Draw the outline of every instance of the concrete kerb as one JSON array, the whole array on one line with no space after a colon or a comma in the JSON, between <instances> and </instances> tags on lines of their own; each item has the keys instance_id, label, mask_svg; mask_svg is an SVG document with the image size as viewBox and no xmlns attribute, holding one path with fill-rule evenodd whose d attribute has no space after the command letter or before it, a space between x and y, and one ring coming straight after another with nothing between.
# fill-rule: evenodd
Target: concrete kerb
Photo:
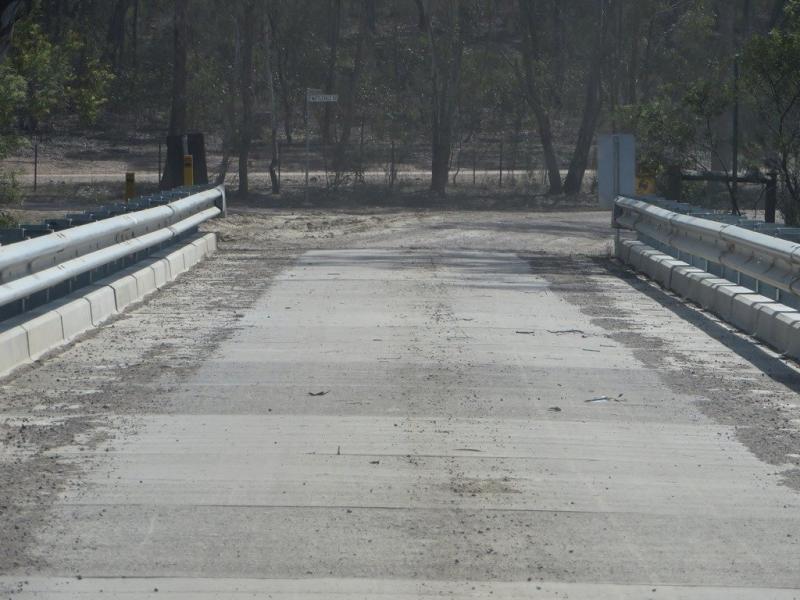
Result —
<instances>
[{"instance_id":1,"label":"concrete kerb","mask_svg":"<svg viewBox=\"0 0 800 600\"><path fill-rule=\"evenodd\" d=\"M92 324L97 327L116 313L116 303L114 290L110 286L104 285L94 286L90 292L84 292L84 298L90 303Z\"/></svg>"},{"instance_id":2,"label":"concrete kerb","mask_svg":"<svg viewBox=\"0 0 800 600\"><path fill-rule=\"evenodd\" d=\"M754 335L759 339L766 340L771 340L774 347L783 352L788 352L794 343L800 344L800 315L793 308L777 303L759 305L756 310L757 314L755 331Z\"/></svg>"},{"instance_id":3,"label":"concrete kerb","mask_svg":"<svg viewBox=\"0 0 800 600\"><path fill-rule=\"evenodd\" d=\"M137 282L135 278L128 274L126 274L115 279L107 284L114 290L116 309L118 312L123 310L128 306L136 302L140 299L138 293Z\"/></svg>"},{"instance_id":4,"label":"concrete kerb","mask_svg":"<svg viewBox=\"0 0 800 600\"><path fill-rule=\"evenodd\" d=\"M0 331L0 348L2 348L2 352L0 352L0 376L6 374L16 367L26 363L30 361L30 354L27 331L22 327L17 325Z\"/></svg>"},{"instance_id":5,"label":"concrete kerb","mask_svg":"<svg viewBox=\"0 0 800 600\"><path fill-rule=\"evenodd\" d=\"M67 341L71 340L83 333L89 330L93 327L92 312L92 308L88 299L84 297L80 297L61 306L55 310L61 317L63 332L63 339Z\"/></svg>"},{"instance_id":6,"label":"concrete kerb","mask_svg":"<svg viewBox=\"0 0 800 600\"><path fill-rule=\"evenodd\" d=\"M141 300L188 270L187 266L196 264L216 250L216 238L214 233L202 234L202 238L190 240L180 248L159 253L147 260L55 302L0 324L0 377L7 375L16 368L37 359L107 320L127 307Z\"/></svg>"},{"instance_id":7,"label":"concrete kerb","mask_svg":"<svg viewBox=\"0 0 800 600\"><path fill-rule=\"evenodd\" d=\"M800 312L728 280L723 279L660 252L638 241L624 241L618 245L618 258L655 280L663 286L696 303L745 332L752 335L776 349L796 359L800 359Z\"/></svg>"},{"instance_id":8,"label":"concrete kerb","mask_svg":"<svg viewBox=\"0 0 800 600\"><path fill-rule=\"evenodd\" d=\"M156 288L160 289L171 280L170 275L168 262L164 259L158 259L149 266L153 273Z\"/></svg>"},{"instance_id":9,"label":"concrete kerb","mask_svg":"<svg viewBox=\"0 0 800 600\"><path fill-rule=\"evenodd\" d=\"M138 299L141 299L157 290L158 289L156 284L155 273L149 264L148 266L134 271L131 275L136 282Z\"/></svg>"},{"instance_id":10,"label":"concrete kerb","mask_svg":"<svg viewBox=\"0 0 800 600\"><path fill-rule=\"evenodd\" d=\"M40 315L21 324L21 326L27 333L28 338L29 358L35 360L53 348L63 343L65 338L64 333L61 314L56 310L51 310Z\"/></svg>"}]
</instances>

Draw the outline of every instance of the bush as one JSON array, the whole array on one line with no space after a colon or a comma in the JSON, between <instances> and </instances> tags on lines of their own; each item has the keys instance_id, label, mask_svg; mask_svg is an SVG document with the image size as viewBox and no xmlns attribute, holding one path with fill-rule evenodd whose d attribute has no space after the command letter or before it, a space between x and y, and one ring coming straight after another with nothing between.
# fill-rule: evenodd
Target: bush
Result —
<instances>
[{"instance_id":1,"label":"bush","mask_svg":"<svg viewBox=\"0 0 800 600\"><path fill-rule=\"evenodd\" d=\"M8 173L0 172L0 205L18 204L21 202L22 196L21 189L14 173Z\"/></svg>"},{"instance_id":2,"label":"bush","mask_svg":"<svg viewBox=\"0 0 800 600\"><path fill-rule=\"evenodd\" d=\"M13 216L6 212L0 210L0 228L12 228L18 226L18 221Z\"/></svg>"}]
</instances>

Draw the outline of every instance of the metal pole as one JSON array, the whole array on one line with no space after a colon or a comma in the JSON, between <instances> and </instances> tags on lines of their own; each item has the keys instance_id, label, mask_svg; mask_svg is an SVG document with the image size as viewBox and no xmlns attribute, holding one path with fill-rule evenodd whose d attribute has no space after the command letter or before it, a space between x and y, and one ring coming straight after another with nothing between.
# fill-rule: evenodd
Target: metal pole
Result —
<instances>
[{"instance_id":1,"label":"metal pole","mask_svg":"<svg viewBox=\"0 0 800 600\"><path fill-rule=\"evenodd\" d=\"M732 182L731 191L733 206L735 213L739 214L738 203L738 148L739 126L739 99L738 95L739 77L739 55L737 54L734 59L734 71L733 92L734 96L733 115L732 152Z\"/></svg>"},{"instance_id":2,"label":"metal pole","mask_svg":"<svg viewBox=\"0 0 800 600\"><path fill-rule=\"evenodd\" d=\"M39 145L37 140L34 147L34 176L33 187L34 193L37 189L38 183L38 151Z\"/></svg>"},{"instance_id":3,"label":"metal pole","mask_svg":"<svg viewBox=\"0 0 800 600\"><path fill-rule=\"evenodd\" d=\"M310 154L309 124L309 102L308 104L309 88L306 89L304 114L306 145L306 158L305 181L305 200L308 201L309 172Z\"/></svg>"},{"instance_id":4,"label":"metal pole","mask_svg":"<svg viewBox=\"0 0 800 600\"><path fill-rule=\"evenodd\" d=\"M499 187L502 188L503 182L503 150L504 148L503 141L501 138L500 144L499 167Z\"/></svg>"}]
</instances>

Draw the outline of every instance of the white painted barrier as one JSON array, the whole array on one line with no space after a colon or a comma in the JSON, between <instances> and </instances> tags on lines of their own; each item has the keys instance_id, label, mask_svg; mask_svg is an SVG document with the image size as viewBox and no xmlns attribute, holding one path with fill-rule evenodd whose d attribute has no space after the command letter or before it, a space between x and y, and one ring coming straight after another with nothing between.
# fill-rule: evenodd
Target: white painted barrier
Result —
<instances>
[{"instance_id":1,"label":"white painted barrier","mask_svg":"<svg viewBox=\"0 0 800 600\"><path fill-rule=\"evenodd\" d=\"M121 271L58 301L6 321L0 324L0 376L6 375L16 368L35 360L67 343L119 313L132 304L140 302L168 282L173 281L190 266L211 255L216 249L216 234L208 233L198 238L188 240L183 245L156 253L149 258L129 269ZM182 268L174 270L170 268L171 261L180 264Z\"/></svg>"},{"instance_id":2,"label":"white painted barrier","mask_svg":"<svg viewBox=\"0 0 800 600\"><path fill-rule=\"evenodd\" d=\"M615 228L635 231L644 239L652 239L665 246L729 268L796 298L800 290L800 245L735 226L672 212L638 200L621 197L615 201L614 224ZM786 355L800 360L800 312L756 291L687 263L637 240L621 240L617 236L616 256L663 286L696 303L747 333L753 335Z\"/></svg>"}]
</instances>

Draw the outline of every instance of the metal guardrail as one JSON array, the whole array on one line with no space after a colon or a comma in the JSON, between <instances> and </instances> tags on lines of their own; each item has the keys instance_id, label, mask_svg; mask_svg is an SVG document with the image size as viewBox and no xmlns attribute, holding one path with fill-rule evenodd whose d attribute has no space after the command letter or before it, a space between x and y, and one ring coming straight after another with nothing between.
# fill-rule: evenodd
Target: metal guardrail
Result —
<instances>
[{"instance_id":1,"label":"metal guardrail","mask_svg":"<svg viewBox=\"0 0 800 600\"><path fill-rule=\"evenodd\" d=\"M683 261L760 293L795 308L800 307L800 244L755 230L758 224L753 221L751 229L741 225L716 221L708 218L717 214L681 214L644 201L619 196L615 202L613 226L617 228L636 231L641 241ZM781 227L765 228L770 233L780 232Z\"/></svg>"},{"instance_id":2,"label":"metal guardrail","mask_svg":"<svg viewBox=\"0 0 800 600\"><path fill-rule=\"evenodd\" d=\"M71 292L74 288L91 283L96 275L104 276L122 263L139 260L149 252L196 230L199 223L225 213L225 194L224 185L193 194L163 205L115 216L0 247L0 319L30 309L28 300L44 293L34 304L46 302L53 296Z\"/></svg>"}]
</instances>

